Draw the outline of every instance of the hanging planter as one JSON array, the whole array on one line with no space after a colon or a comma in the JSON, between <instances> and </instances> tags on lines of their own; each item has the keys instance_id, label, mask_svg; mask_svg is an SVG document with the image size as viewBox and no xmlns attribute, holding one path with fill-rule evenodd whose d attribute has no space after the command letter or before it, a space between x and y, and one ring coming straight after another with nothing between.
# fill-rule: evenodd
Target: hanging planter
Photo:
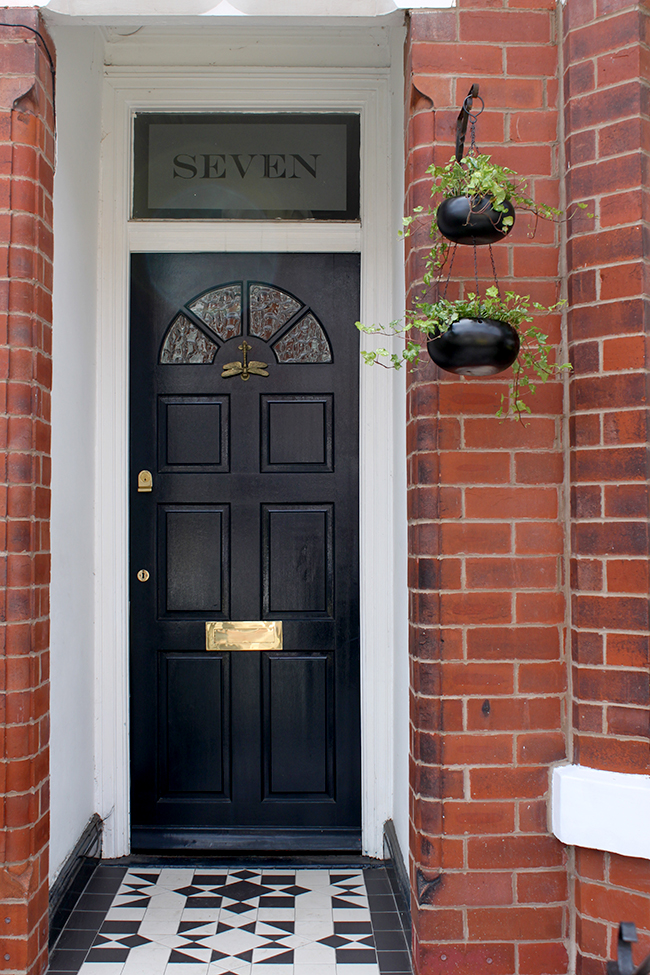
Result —
<instances>
[{"instance_id":1,"label":"hanging planter","mask_svg":"<svg viewBox=\"0 0 650 975\"><path fill-rule=\"evenodd\" d=\"M514 226L515 211L510 201L505 201L502 209L496 210L492 198L488 196L456 196L444 200L439 206L436 213L436 223L441 234L447 239L455 243L471 245L475 244L480 245L492 244L504 239Z\"/></svg>"},{"instance_id":2,"label":"hanging planter","mask_svg":"<svg viewBox=\"0 0 650 975\"><path fill-rule=\"evenodd\" d=\"M442 333L438 328L427 344L428 352L432 360L441 368L457 375L480 376L490 376L502 372L514 363L520 348L520 338L518 332L508 323L494 319L484 318L462 318L452 324Z\"/></svg>"},{"instance_id":3,"label":"hanging planter","mask_svg":"<svg viewBox=\"0 0 650 975\"><path fill-rule=\"evenodd\" d=\"M425 266L424 285L434 285L434 301L416 300L414 309L407 314L405 323L393 322L389 327L356 325L363 332L406 336L405 346L399 354L382 348L361 352L365 362L395 368L420 360L422 343L411 336L423 335L430 358L443 370L462 376L492 376L512 367L511 395L508 406L499 408L498 417L510 412L517 417L531 410L522 397L570 366L553 362L554 349L545 333L533 323L532 310L554 313L565 301L546 307L510 290L501 296L491 245L505 239L514 225L516 207L539 217L557 219L561 211L526 196L526 185L514 171L493 163L490 156L477 153L474 127L481 112L471 113L473 98L483 103L475 83L465 100L457 121L456 153L445 166L432 166L426 171L433 177L430 238L434 241ZM474 246L474 291L454 301L445 298L458 243ZM477 247L488 244L494 283L480 296ZM418 206L411 216L404 218L405 237L411 233L411 225L424 211ZM471 145L467 156L463 157L466 129L471 120Z\"/></svg>"}]
</instances>

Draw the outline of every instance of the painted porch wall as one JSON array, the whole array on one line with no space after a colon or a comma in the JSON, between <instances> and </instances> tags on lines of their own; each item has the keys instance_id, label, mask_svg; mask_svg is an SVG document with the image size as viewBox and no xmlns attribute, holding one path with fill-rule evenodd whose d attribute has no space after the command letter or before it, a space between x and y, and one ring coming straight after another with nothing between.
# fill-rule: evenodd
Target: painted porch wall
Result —
<instances>
[{"instance_id":1,"label":"painted porch wall","mask_svg":"<svg viewBox=\"0 0 650 975\"><path fill-rule=\"evenodd\" d=\"M93 583L95 368L96 272L101 96L103 44L96 28L53 28L52 33L59 57L57 79L57 166L54 187L54 256L52 441L53 463L52 488L51 731L51 832L50 877L54 878L94 812L93 695L94 587Z\"/></svg>"}]
</instances>

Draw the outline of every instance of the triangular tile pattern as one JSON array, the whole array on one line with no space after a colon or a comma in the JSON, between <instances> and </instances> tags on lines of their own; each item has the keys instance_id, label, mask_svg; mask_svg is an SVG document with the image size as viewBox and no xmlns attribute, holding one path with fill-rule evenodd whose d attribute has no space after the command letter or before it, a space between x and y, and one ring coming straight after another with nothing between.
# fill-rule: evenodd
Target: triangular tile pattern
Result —
<instances>
[{"instance_id":1,"label":"triangular tile pattern","mask_svg":"<svg viewBox=\"0 0 650 975\"><path fill-rule=\"evenodd\" d=\"M103 970L109 975L252 975L380 975L363 871L314 869L219 869L167 868L138 870L128 870L80 971L82 975L95 975Z\"/></svg>"}]
</instances>

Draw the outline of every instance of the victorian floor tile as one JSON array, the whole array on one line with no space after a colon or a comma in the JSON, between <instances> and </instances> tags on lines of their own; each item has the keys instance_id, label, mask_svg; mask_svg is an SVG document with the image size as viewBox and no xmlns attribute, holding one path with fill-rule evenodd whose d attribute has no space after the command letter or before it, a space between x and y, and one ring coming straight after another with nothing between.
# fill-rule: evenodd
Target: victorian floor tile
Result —
<instances>
[{"instance_id":1,"label":"victorian floor tile","mask_svg":"<svg viewBox=\"0 0 650 975\"><path fill-rule=\"evenodd\" d=\"M73 911L52 954L52 975L213 975L410 975L410 958L395 897L385 868L362 869L178 867L111 867L93 883L92 877L77 909Z\"/></svg>"}]
</instances>

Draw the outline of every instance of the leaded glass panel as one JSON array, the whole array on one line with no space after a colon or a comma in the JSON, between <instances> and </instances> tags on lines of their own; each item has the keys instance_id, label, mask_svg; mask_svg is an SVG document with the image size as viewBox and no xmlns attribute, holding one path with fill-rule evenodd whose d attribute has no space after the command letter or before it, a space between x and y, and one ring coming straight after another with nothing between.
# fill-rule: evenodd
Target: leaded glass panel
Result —
<instances>
[{"instance_id":1,"label":"leaded glass panel","mask_svg":"<svg viewBox=\"0 0 650 975\"><path fill-rule=\"evenodd\" d=\"M230 285L207 292L188 305L190 310L223 341L242 335L242 292L241 285Z\"/></svg>"},{"instance_id":2,"label":"leaded glass panel","mask_svg":"<svg viewBox=\"0 0 650 975\"><path fill-rule=\"evenodd\" d=\"M249 285L249 333L267 341L282 328L301 307L301 303L292 296L270 285L258 284Z\"/></svg>"},{"instance_id":3,"label":"leaded glass panel","mask_svg":"<svg viewBox=\"0 0 650 975\"><path fill-rule=\"evenodd\" d=\"M163 344L160 356L160 362L164 364L209 364L213 362L217 349L217 345L213 343L184 314L178 314L168 329Z\"/></svg>"},{"instance_id":4,"label":"leaded glass panel","mask_svg":"<svg viewBox=\"0 0 650 975\"><path fill-rule=\"evenodd\" d=\"M323 328L312 314L308 313L281 338L274 346L274 350L279 362L312 363L323 363L332 361L331 350Z\"/></svg>"}]
</instances>

